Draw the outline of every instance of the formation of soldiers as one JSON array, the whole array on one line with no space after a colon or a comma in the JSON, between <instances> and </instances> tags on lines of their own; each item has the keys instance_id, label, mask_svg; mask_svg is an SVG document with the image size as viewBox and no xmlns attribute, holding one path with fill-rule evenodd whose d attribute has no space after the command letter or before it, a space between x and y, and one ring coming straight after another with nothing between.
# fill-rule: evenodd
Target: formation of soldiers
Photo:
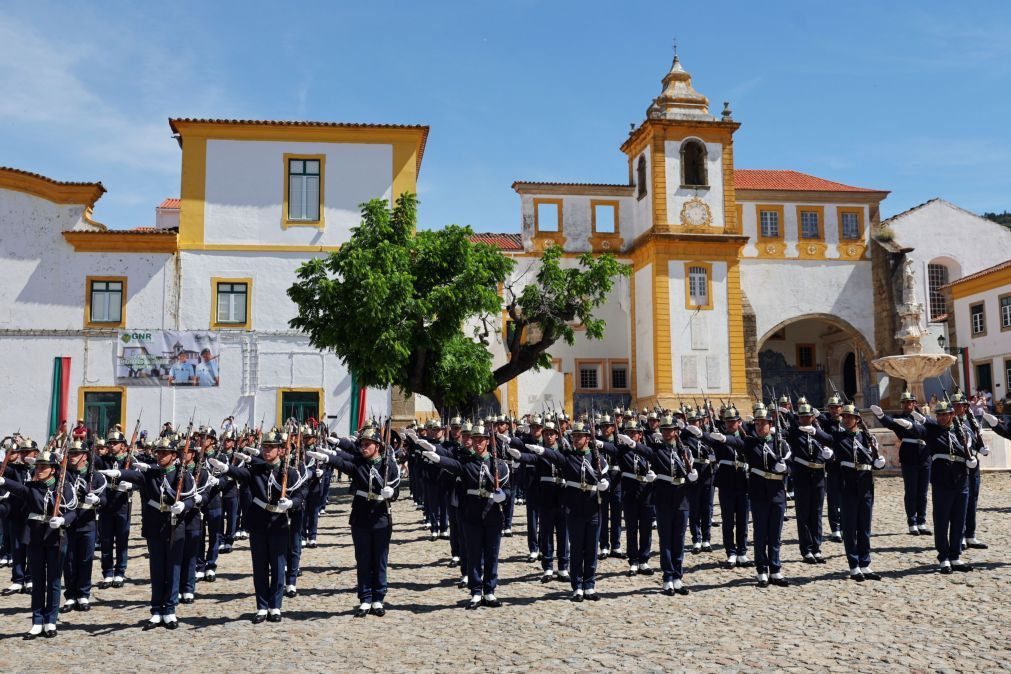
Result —
<instances>
[{"instance_id":1,"label":"formation of soldiers","mask_svg":"<svg viewBox=\"0 0 1011 674\"><path fill-rule=\"evenodd\" d=\"M710 554L714 501L718 493L726 568L755 567L757 588L790 585L782 570L781 544L788 499L794 499L801 560L823 565L823 511L827 505L831 539L842 542L853 581L882 580L871 568L873 473L886 463L857 409L833 396L822 413L802 399L758 402L744 419L732 405L635 412L620 409L571 421L566 415L485 418L474 423L458 418L410 425L399 434L389 424L368 424L354 436L338 437L313 420L267 431L190 427L177 434L168 423L151 443L136 427L129 440L117 426L104 438L88 438L82 428L57 434L43 447L19 434L4 439L0 483L0 519L3 523L2 565L11 566L12 582L3 594L30 594L32 625L25 638L56 637L59 612L90 610L96 551L100 562L99 588L118 589L126 582L132 505L139 500L142 537L147 547L151 614L143 629L177 628L176 605L194 603L197 582L215 582L218 555L231 553L235 541L248 538L256 609L252 623L281 622L283 598L296 596L303 546L315 548L318 524L335 470L350 478L350 528L357 568L357 617L384 616L393 503L399 497L402 472L408 474L410 495L435 541L447 539L459 586L469 591L468 609L502 606L496 595L501 538L511 536L515 506L526 504L528 560L542 565L541 582L568 582L573 602L597 601L596 568L601 557L628 559L628 575L651 575L655 529L663 595L686 595L684 553ZM931 500L939 572L972 571L962 551L987 546L976 537L976 507L980 485L978 455L988 453L980 428L960 393L934 406L932 417L922 415L907 392L899 415L890 416L874 405L870 410L899 436L909 534L925 536L927 491ZM987 413L983 420L999 435L1011 438L1009 427ZM749 533L755 558L749 558Z\"/></svg>"}]
</instances>

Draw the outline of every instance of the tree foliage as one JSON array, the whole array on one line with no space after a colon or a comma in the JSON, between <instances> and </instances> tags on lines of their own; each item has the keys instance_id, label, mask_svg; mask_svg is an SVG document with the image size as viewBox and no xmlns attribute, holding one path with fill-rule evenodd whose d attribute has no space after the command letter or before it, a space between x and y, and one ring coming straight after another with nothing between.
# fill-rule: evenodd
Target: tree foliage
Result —
<instances>
[{"instance_id":1,"label":"tree foliage","mask_svg":"<svg viewBox=\"0 0 1011 674\"><path fill-rule=\"evenodd\" d=\"M559 339L573 343L573 323L583 323L588 338L602 337L605 323L593 317L593 309L607 297L616 274L628 273L611 255L581 257L579 267L562 268L559 249L546 251L534 275L520 291L508 282L515 263L493 246L471 242L471 228L452 225L436 231L416 231L417 200L413 194L403 194L392 209L386 200L377 199L362 205L362 222L337 252L302 263L288 292L299 312L288 324L306 334L315 348L333 351L355 374L360 385L375 387L397 386L407 394L418 393L429 397L439 407L464 406L529 368L551 365L547 349ZM516 333L537 331L537 341L508 340L509 363L493 371L488 338L504 307L515 323Z\"/></svg>"},{"instance_id":2,"label":"tree foliage","mask_svg":"<svg viewBox=\"0 0 1011 674\"><path fill-rule=\"evenodd\" d=\"M983 214L983 217L1005 226L1011 227L1011 213L1006 210L1000 213L992 212L987 212Z\"/></svg>"}]
</instances>

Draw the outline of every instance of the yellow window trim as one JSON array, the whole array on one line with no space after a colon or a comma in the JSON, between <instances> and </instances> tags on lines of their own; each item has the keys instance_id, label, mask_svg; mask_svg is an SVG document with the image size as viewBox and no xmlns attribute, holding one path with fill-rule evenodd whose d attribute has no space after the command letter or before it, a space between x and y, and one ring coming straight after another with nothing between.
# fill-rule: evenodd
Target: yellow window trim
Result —
<instances>
[{"instance_id":1,"label":"yellow window trim","mask_svg":"<svg viewBox=\"0 0 1011 674\"><path fill-rule=\"evenodd\" d=\"M685 303L685 308L690 311L701 310L713 310L712 284L712 264L708 262L698 261L690 261L684 263ZM706 271L706 293L707 303L704 305L697 305L692 302L690 283L690 271L691 267L703 267Z\"/></svg>"},{"instance_id":2,"label":"yellow window trim","mask_svg":"<svg viewBox=\"0 0 1011 674\"><path fill-rule=\"evenodd\" d=\"M606 359L575 359L574 367L575 387L575 392L604 393L608 392L607 383L607 379L608 375L605 371L606 365ZM580 376L582 365L595 365L599 367L598 388L583 388L579 385L582 381Z\"/></svg>"},{"instance_id":3,"label":"yellow window trim","mask_svg":"<svg viewBox=\"0 0 1011 674\"><path fill-rule=\"evenodd\" d=\"M564 230L563 221L564 223L563 212L563 200L556 198L533 198L534 222L535 233L542 233L546 235L561 235ZM541 205L556 205L558 209L558 216L557 231L553 230L547 230L542 232L539 225L539 211L538 206Z\"/></svg>"},{"instance_id":4,"label":"yellow window trim","mask_svg":"<svg viewBox=\"0 0 1011 674\"><path fill-rule=\"evenodd\" d=\"M126 323L127 287L127 277L123 276L86 276L85 288L84 321L85 328L105 329L124 328ZM120 322L93 322L91 319L91 295L92 297L91 284L96 281L113 281L122 283L121 310Z\"/></svg>"},{"instance_id":5,"label":"yellow window trim","mask_svg":"<svg viewBox=\"0 0 1011 674\"><path fill-rule=\"evenodd\" d=\"M326 154L294 154L284 153L283 158L284 194L282 216L282 230L291 227L310 227L323 230L325 226L324 208L325 204L325 170ZM319 220L289 220L289 190L290 186L289 165L289 160L318 160L320 164L319 189Z\"/></svg>"},{"instance_id":6,"label":"yellow window trim","mask_svg":"<svg viewBox=\"0 0 1011 674\"><path fill-rule=\"evenodd\" d=\"M285 420L282 418L283 406L283 393L296 393L313 392L317 393L318 399L318 409L317 420L325 419L324 398L324 389L316 387L282 387L277 390L276 410L277 426L281 427ZM307 420L302 419L303 423Z\"/></svg>"},{"instance_id":7,"label":"yellow window trim","mask_svg":"<svg viewBox=\"0 0 1011 674\"><path fill-rule=\"evenodd\" d=\"M798 244L809 242L824 242L825 238L825 227L824 206L804 205L798 205L796 208L797 232L797 238ZM802 224L801 217L803 212L813 212L817 214L818 222L818 237L810 238L804 238L802 235Z\"/></svg>"},{"instance_id":8,"label":"yellow window trim","mask_svg":"<svg viewBox=\"0 0 1011 674\"><path fill-rule=\"evenodd\" d=\"M864 208L860 207L837 207L837 215L838 237L840 245L848 244L861 243L865 240ZM843 239L843 229L842 216L847 213L857 214L859 234L857 239Z\"/></svg>"},{"instance_id":9,"label":"yellow window trim","mask_svg":"<svg viewBox=\"0 0 1011 674\"><path fill-rule=\"evenodd\" d=\"M620 202L616 200L590 200L591 224L591 229L592 233L600 237L613 237L617 238L619 235L619 222ZM614 211L614 232L598 232L596 222L596 209L598 206L607 207L613 207Z\"/></svg>"},{"instance_id":10,"label":"yellow window trim","mask_svg":"<svg viewBox=\"0 0 1011 674\"><path fill-rule=\"evenodd\" d=\"M77 408L78 412L77 419L83 419L85 412L85 394L90 393L95 393L118 392L121 396L121 413L119 423L125 434L126 432L127 400L127 392L126 387L120 386L83 386L78 388Z\"/></svg>"},{"instance_id":11,"label":"yellow window trim","mask_svg":"<svg viewBox=\"0 0 1011 674\"><path fill-rule=\"evenodd\" d=\"M785 228L784 205L756 204L756 236L759 241L784 241ZM776 212L778 214L779 228L779 234L775 237L771 237L763 236L762 232L761 213L764 211Z\"/></svg>"},{"instance_id":12,"label":"yellow window trim","mask_svg":"<svg viewBox=\"0 0 1011 674\"><path fill-rule=\"evenodd\" d=\"M253 291L253 281L252 277L238 278L213 277L210 279L211 285L211 309L210 326L212 329L251 330L252 303ZM243 283L247 284L246 306L246 319L244 323L218 322L217 318L218 314L218 292L217 287L219 283Z\"/></svg>"},{"instance_id":13,"label":"yellow window trim","mask_svg":"<svg viewBox=\"0 0 1011 674\"><path fill-rule=\"evenodd\" d=\"M631 390L631 367L628 359L621 358L619 359L607 359L608 390L611 391L627 392ZM615 387L613 383L613 365L624 365L626 369L626 387Z\"/></svg>"}]
</instances>

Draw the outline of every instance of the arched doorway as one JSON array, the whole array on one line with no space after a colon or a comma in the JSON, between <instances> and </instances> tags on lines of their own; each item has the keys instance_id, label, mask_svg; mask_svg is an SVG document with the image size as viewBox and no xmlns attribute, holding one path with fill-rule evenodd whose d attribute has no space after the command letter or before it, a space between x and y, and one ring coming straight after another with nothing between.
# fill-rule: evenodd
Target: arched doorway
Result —
<instances>
[{"instance_id":1,"label":"arched doorway","mask_svg":"<svg viewBox=\"0 0 1011 674\"><path fill-rule=\"evenodd\" d=\"M804 395L813 405L822 406L835 388L850 401L862 406L877 402L877 389L871 382L868 365L874 354L867 339L849 323L832 315L822 314L808 314L783 321L771 329L758 341L759 361L764 389L763 397L786 394L796 398Z\"/></svg>"}]
</instances>

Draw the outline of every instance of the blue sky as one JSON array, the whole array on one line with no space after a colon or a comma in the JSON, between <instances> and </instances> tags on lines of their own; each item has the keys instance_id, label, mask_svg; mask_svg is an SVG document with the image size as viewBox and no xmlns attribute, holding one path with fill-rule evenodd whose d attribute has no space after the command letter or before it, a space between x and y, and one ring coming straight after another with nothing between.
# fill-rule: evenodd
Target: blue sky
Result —
<instances>
[{"instance_id":1,"label":"blue sky","mask_svg":"<svg viewBox=\"0 0 1011 674\"><path fill-rule=\"evenodd\" d=\"M938 195L972 211L1011 210L1011 2L651 2L470 2L145 3L125 2L0 4L0 83L0 163L66 180L101 180L109 190L96 208L96 217L114 228L152 225L154 205L179 190L179 152L166 122L169 116L412 123L432 125L419 184L422 225L469 224L479 231L519 231L519 200L509 185L517 179L624 183L628 169L619 148L631 122L640 122L670 63L675 37L684 64L717 113L727 99L742 127L735 136L735 165L744 168L790 168L846 183L893 191L882 207L886 217Z\"/></svg>"}]
</instances>

